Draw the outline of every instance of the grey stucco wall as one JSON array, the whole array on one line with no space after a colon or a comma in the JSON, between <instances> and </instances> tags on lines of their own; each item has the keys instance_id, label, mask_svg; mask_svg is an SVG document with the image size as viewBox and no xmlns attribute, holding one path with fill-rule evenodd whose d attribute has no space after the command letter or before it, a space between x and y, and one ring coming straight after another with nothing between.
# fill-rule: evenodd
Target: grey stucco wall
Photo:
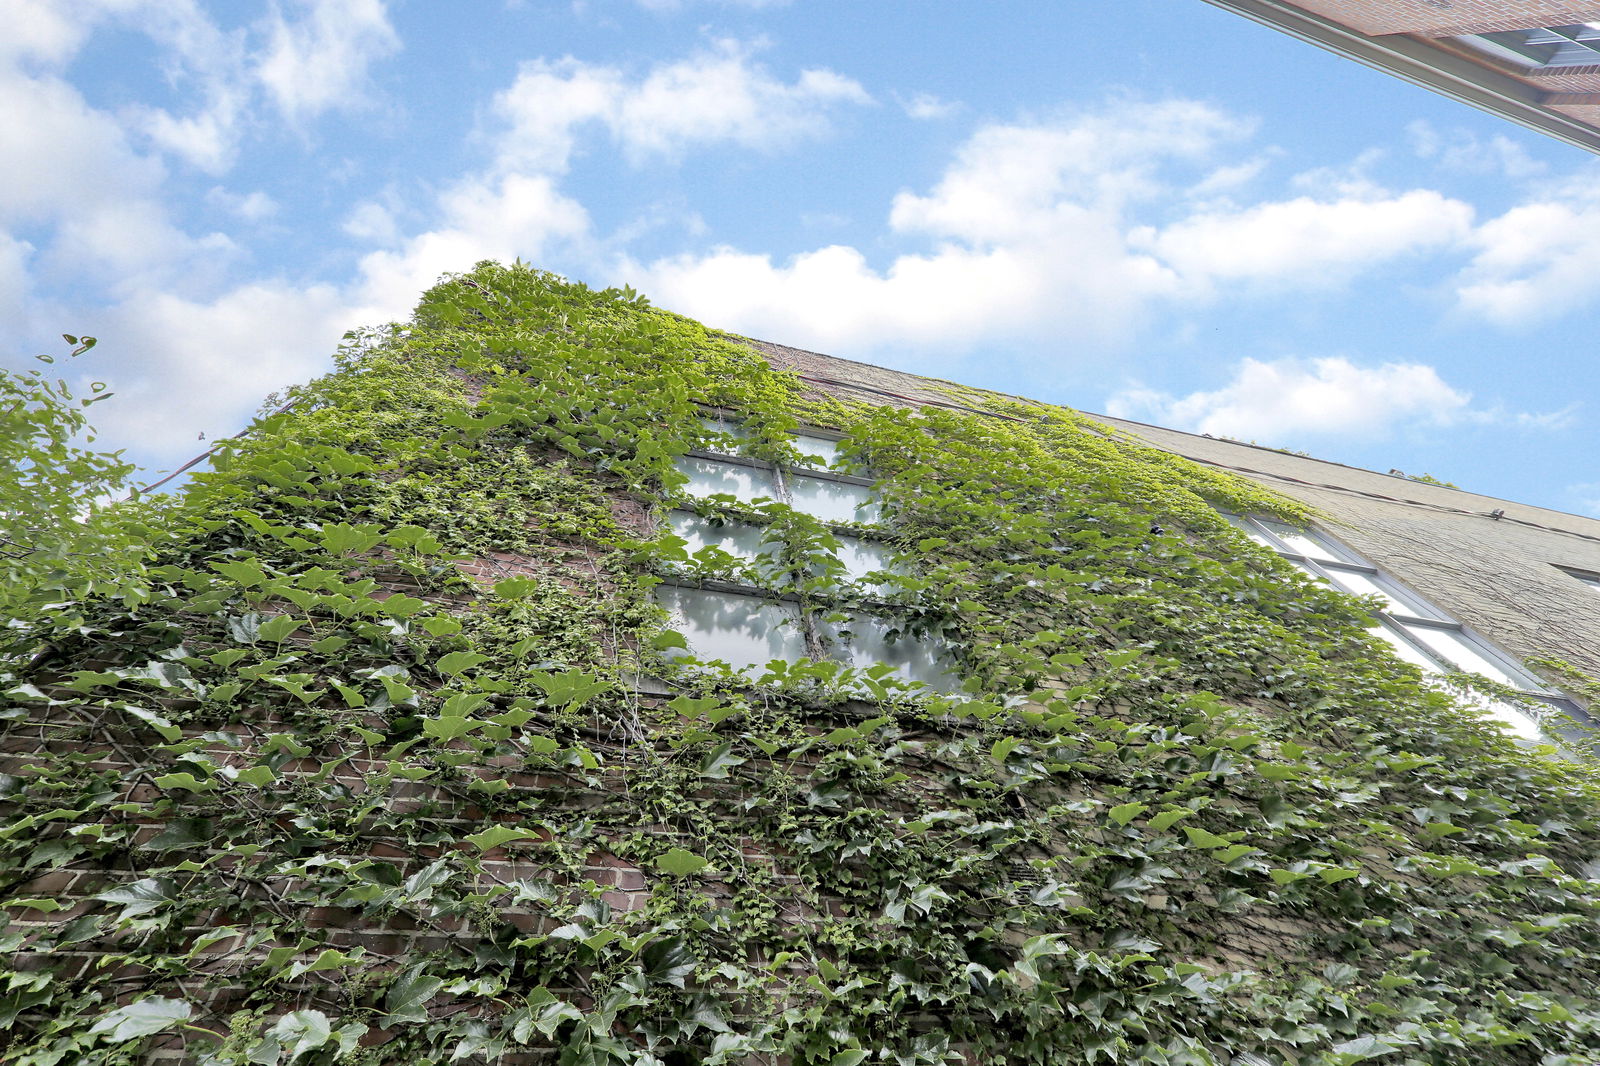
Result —
<instances>
[{"instance_id":1,"label":"grey stucco wall","mask_svg":"<svg viewBox=\"0 0 1600 1066\"><path fill-rule=\"evenodd\" d=\"M1561 570L1559 566L1600 573L1600 520L1574 515L1249 445L1098 416L1092 416L1165 450L1232 470L1316 508L1326 531L1517 659L1546 654L1565 659L1592 673L1600 673L1600 593ZM1497 509L1506 512L1502 519L1490 517Z\"/></svg>"}]
</instances>

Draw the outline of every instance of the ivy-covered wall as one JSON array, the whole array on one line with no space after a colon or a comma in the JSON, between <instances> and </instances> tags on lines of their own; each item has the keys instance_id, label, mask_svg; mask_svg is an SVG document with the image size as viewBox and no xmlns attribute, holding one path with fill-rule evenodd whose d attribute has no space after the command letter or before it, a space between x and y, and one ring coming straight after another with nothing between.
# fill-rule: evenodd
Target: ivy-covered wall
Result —
<instances>
[{"instance_id":1,"label":"ivy-covered wall","mask_svg":"<svg viewBox=\"0 0 1600 1066\"><path fill-rule=\"evenodd\" d=\"M1311 583L1222 522L1212 505L1295 517L1298 506L1249 484L1100 431L1068 410L975 393L921 409L822 398L747 346L618 291L597 292L530 269L486 264L429 292L406 328L353 337L335 373L302 389L172 501L130 505L116 520L144 531L147 565L17 619L5 632L0 896L11 968L0 988L3 1061L33 1066L182 1059L198 1063L789 1063L1516 1064L1569 1066L1600 1061L1600 885L1585 876L1600 850L1594 771L1514 744L1370 641L1361 605ZM659 581L734 577L739 562L713 552L690 557L660 523L669 502L690 506L672 460L704 441L703 408L739 411L751 454L782 462L797 424L837 428L876 474L899 564L870 598L906 635L953 648L967 691L938 696L827 663L781 665L762 684L681 663L650 590ZM847 609L867 592L827 580L831 532L774 504L745 516L769 526L799 599Z\"/></svg>"}]
</instances>

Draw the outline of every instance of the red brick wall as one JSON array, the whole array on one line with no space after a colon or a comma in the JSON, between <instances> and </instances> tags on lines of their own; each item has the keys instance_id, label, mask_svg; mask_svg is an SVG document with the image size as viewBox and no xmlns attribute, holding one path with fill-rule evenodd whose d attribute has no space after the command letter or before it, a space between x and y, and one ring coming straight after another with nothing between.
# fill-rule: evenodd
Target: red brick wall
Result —
<instances>
[{"instance_id":1,"label":"red brick wall","mask_svg":"<svg viewBox=\"0 0 1600 1066\"><path fill-rule=\"evenodd\" d=\"M1407 33L1437 37L1600 20L1600 6L1553 0L1304 0L1298 7L1369 35Z\"/></svg>"}]
</instances>

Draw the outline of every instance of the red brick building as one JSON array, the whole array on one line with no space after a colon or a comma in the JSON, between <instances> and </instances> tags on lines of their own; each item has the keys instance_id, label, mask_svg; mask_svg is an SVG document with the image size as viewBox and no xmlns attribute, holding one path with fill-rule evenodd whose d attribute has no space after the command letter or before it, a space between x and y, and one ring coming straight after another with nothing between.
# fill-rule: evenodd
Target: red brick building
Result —
<instances>
[{"instance_id":1,"label":"red brick building","mask_svg":"<svg viewBox=\"0 0 1600 1066\"><path fill-rule=\"evenodd\" d=\"M1216 5L1590 151L1600 151L1600 4L1548 0L1208 0Z\"/></svg>"}]
</instances>

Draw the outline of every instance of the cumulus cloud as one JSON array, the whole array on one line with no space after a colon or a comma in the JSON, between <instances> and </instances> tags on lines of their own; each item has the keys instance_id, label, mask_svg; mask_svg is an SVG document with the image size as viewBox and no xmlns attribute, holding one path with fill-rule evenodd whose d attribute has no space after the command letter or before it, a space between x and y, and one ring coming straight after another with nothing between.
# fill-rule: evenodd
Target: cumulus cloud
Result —
<instances>
[{"instance_id":1,"label":"cumulus cloud","mask_svg":"<svg viewBox=\"0 0 1600 1066\"><path fill-rule=\"evenodd\" d=\"M1325 200L1302 197L1238 209L1202 212L1160 229L1144 228L1132 234L1132 243L1151 252L1183 276L1199 284L1248 279L1283 286L1318 287L1341 283L1358 271L1396 258L1456 245L1471 235L1474 212L1472 206L1429 189L1394 194L1378 193Z\"/></svg>"},{"instance_id":2,"label":"cumulus cloud","mask_svg":"<svg viewBox=\"0 0 1600 1066\"><path fill-rule=\"evenodd\" d=\"M351 324L346 301L333 285L302 287L273 280L238 286L211 300L187 299L168 292L145 292L102 315L100 359L111 360L105 375L116 391L116 399L96 408L96 423L106 440L141 441L142 449L168 461L180 460L206 446L195 442L201 431L210 439L236 431L242 418L273 391L304 381L325 368L331 351Z\"/></svg>"},{"instance_id":3,"label":"cumulus cloud","mask_svg":"<svg viewBox=\"0 0 1600 1066\"><path fill-rule=\"evenodd\" d=\"M1543 414L1509 413L1499 409L1473 409L1470 394L1447 384L1434 367L1416 363L1390 363L1362 367L1341 356L1315 359L1242 360L1230 381L1220 388L1177 396L1137 385L1108 397L1105 410L1110 415L1218 436L1269 441L1346 435L1385 436L1398 429L1476 422L1510 423L1529 428L1553 428L1564 424L1571 411Z\"/></svg>"},{"instance_id":4,"label":"cumulus cloud","mask_svg":"<svg viewBox=\"0 0 1600 1066\"><path fill-rule=\"evenodd\" d=\"M286 17L282 8L277 6L264 27L269 42L254 66L258 77L283 115L296 124L331 109L347 110L364 104L368 69L374 62L398 51L401 42L389 21L383 0L291 0L298 18Z\"/></svg>"},{"instance_id":5,"label":"cumulus cloud","mask_svg":"<svg viewBox=\"0 0 1600 1066\"><path fill-rule=\"evenodd\" d=\"M1476 253L1457 280L1457 295L1462 309L1508 327L1549 318L1600 299L1600 198L1584 184L1546 191L1544 197L1517 206L1479 226L1470 242Z\"/></svg>"},{"instance_id":6,"label":"cumulus cloud","mask_svg":"<svg viewBox=\"0 0 1600 1066\"><path fill-rule=\"evenodd\" d=\"M640 280L657 298L729 329L850 352L909 344L954 350L984 340L1052 337L1059 341L1126 336L1152 304L1207 299L1227 285L1331 287L1385 261L1460 245L1472 233L1472 207L1431 190L1390 192L1350 173L1314 175L1306 181L1318 193L1242 206L1209 198L1250 181L1267 160L1260 154L1239 164L1218 157L1251 132L1251 125L1202 103L1177 100L1118 104L1047 121L987 124L974 132L930 190L900 192L889 207L887 226L898 242L923 241L932 247L901 253L877 267L862 249L836 245L798 253L783 260L726 246L622 266L617 275ZM1162 225L1140 224L1142 216L1176 214Z\"/></svg>"},{"instance_id":7,"label":"cumulus cloud","mask_svg":"<svg viewBox=\"0 0 1600 1066\"><path fill-rule=\"evenodd\" d=\"M752 46L733 40L718 40L707 49L681 61L657 65L641 78L633 78L619 68L585 63L569 57L555 62L536 60L523 65L515 82L496 98L496 109L510 127L500 141L504 163L518 168L557 171L566 168L579 128L590 123L602 124L631 159L676 155L689 145L726 142L769 151L827 131L831 112L840 105L870 103L870 97L858 82L827 69L806 69L792 82L781 81L753 60Z\"/></svg>"}]
</instances>

